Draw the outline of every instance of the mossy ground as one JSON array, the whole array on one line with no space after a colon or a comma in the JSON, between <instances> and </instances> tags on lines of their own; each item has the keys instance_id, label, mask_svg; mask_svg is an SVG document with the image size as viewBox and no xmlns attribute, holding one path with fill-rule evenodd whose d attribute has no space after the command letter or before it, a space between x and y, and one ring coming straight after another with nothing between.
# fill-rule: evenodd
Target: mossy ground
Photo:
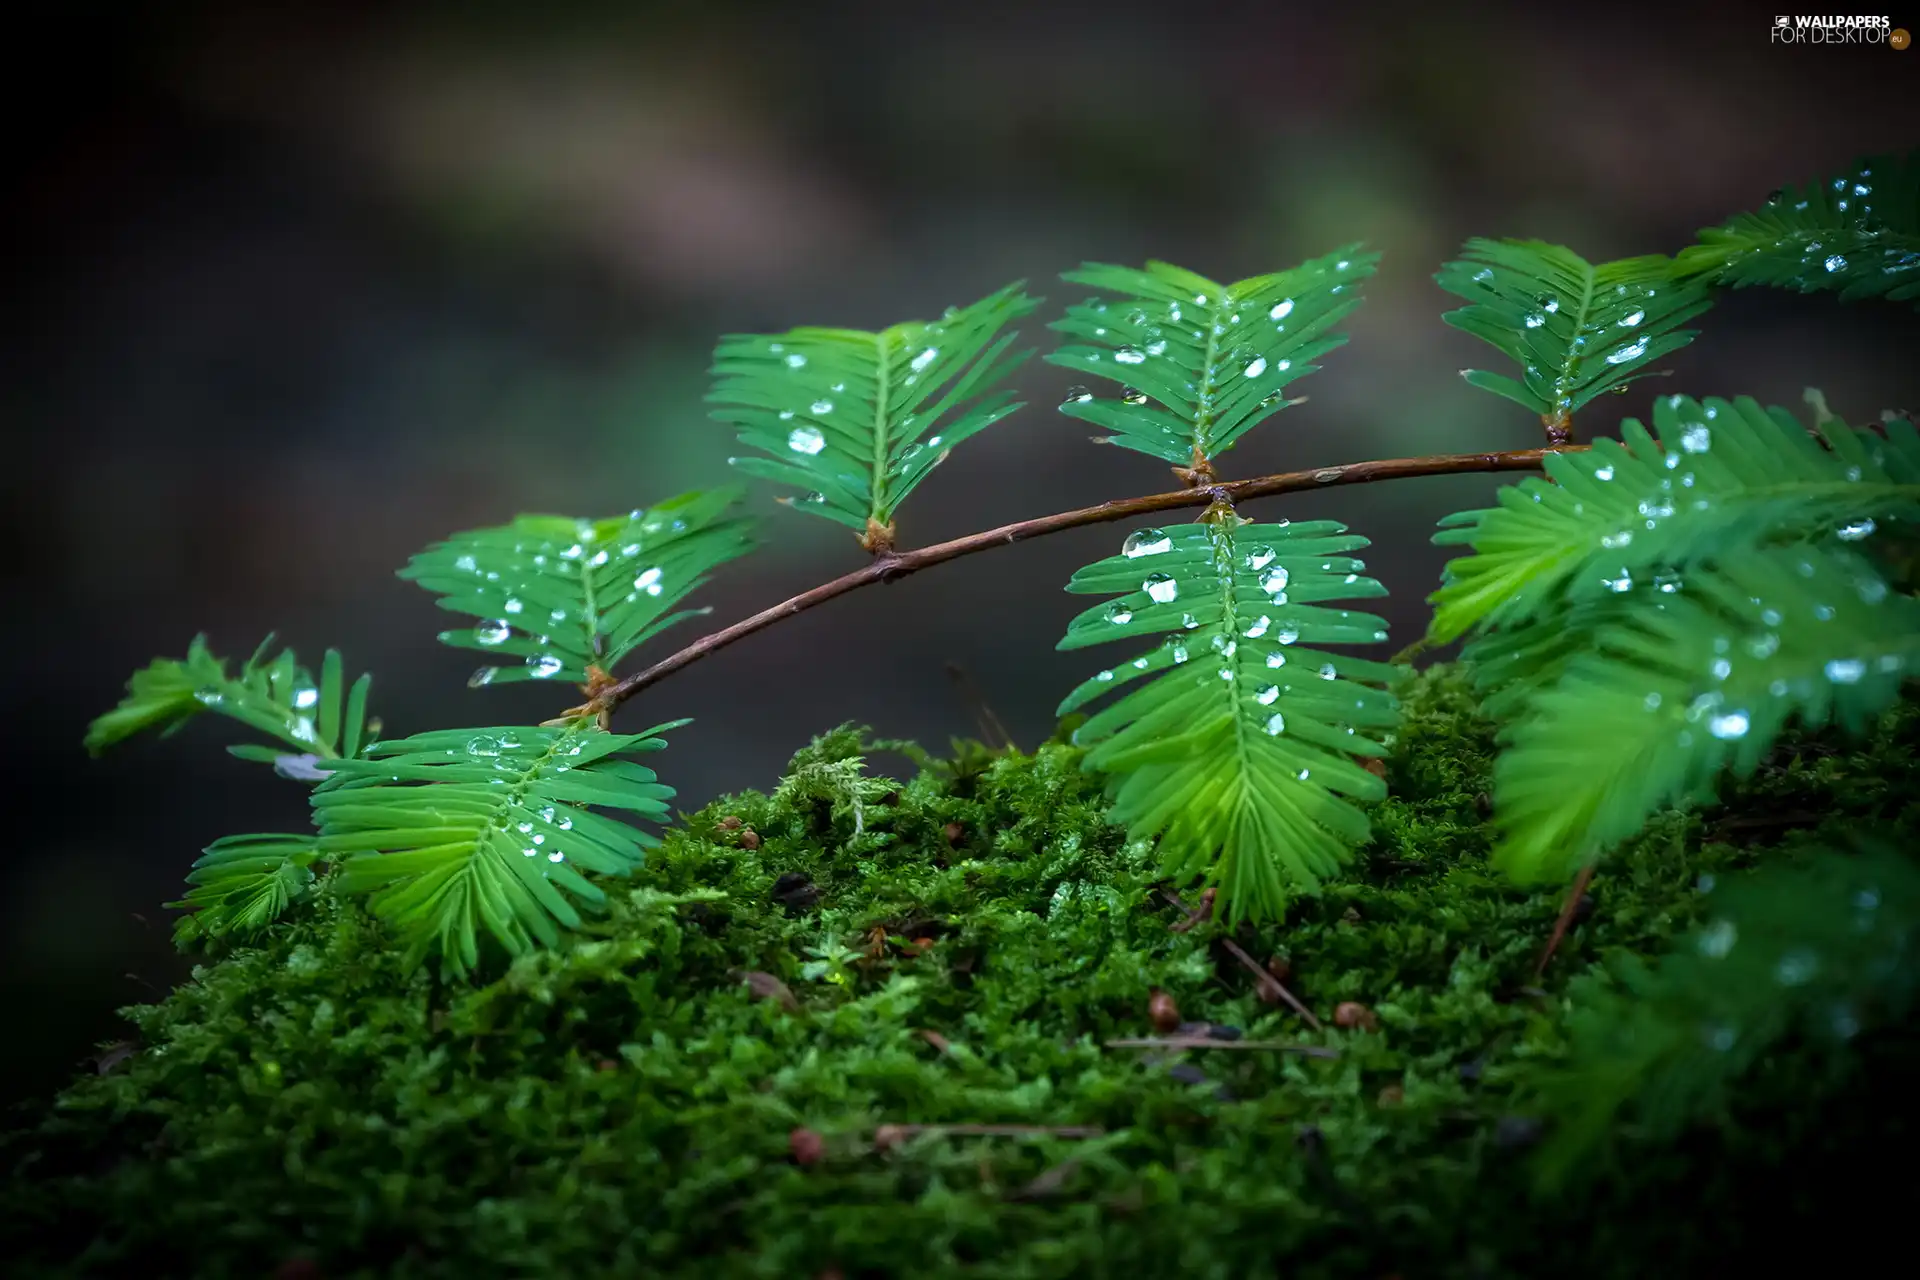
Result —
<instances>
[{"instance_id":1,"label":"mossy ground","mask_svg":"<svg viewBox=\"0 0 1920 1280\"><path fill-rule=\"evenodd\" d=\"M859 735L830 734L796 758L797 785L720 800L679 823L586 942L520 962L484 986L407 976L360 907L323 898L263 944L217 957L164 1003L131 1011L143 1048L71 1087L36 1128L9 1139L8 1246L25 1274L161 1275L1212 1276L1668 1275L1716 1273L1816 1238L1844 1256L1915 1183L1892 1163L1915 1130L1902 1074L1920 1060L1910 1034L1860 1036L1844 1079L1798 1062L1812 1050L1792 1043L1744 1081L1730 1116L1672 1143L1637 1142L1629 1125L1577 1195L1534 1197L1531 1144L1555 1119L1530 1108L1532 1072L1564 1057L1568 981L1620 952L1654 956L1703 916L1700 879L1798 855L1835 831L1872 820L1910 838L1920 822L1920 718L1907 707L1865 745L1795 734L1714 809L1663 815L1603 865L1586 914L1537 988L1531 975L1562 895L1512 887L1485 866L1491 734L1455 673L1441 668L1411 684L1371 842L1346 878L1270 927L1176 929L1148 852L1104 822L1098 789L1066 745L832 795ZM1326 1058L1268 1049L1149 1052L1103 1042L1148 1036L1155 988L1189 1021L1338 1052ZM1227 939L1259 961L1287 957L1287 985L1326 1025L1263 1001ZM879 1132L883 1125L1088 1126L1100 1136ZM1372 1025L1334 1026L1342 1001L1366 1006Z\"/></svg>"}]
</instances>

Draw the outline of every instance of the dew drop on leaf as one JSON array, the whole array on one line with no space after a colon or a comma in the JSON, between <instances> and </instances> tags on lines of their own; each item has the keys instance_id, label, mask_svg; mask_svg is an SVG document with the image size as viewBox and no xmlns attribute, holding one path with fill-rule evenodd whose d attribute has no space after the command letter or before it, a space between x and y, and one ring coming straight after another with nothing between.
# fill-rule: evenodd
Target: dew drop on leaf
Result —
<instances>
[{"instance_id":1,"label":"dew drop on leaf","mask_svg":"<svg viewBox=\"0 0 1920 1280\"><path fill-rule=\"evenodd\" d=\"M816 455L822 451L826 442L824 434L817 427L803 426L790 431L787 442L790 450L808 456ZM825 412L821 405L831 408L830 402L820 401L814 407L816 412Z\"/></svg>"},{"instance_id":2,"label":"dew drop on leaf","mask_svg":"<svg viewBox=\"0 0 1920 1280\"><path fill-rule=\"evenodd\" d=\"M1143 582L1142 587L1153 600L1159 603L1170 603L1178 597L1178 585L1172 575L1164 573L1155 573L1148 576Z\"/></svg>"},{"instance_id":3,"label":"dew drop on leaf","mask_svg":"<svg viewBox=\"0 0 1920 1280\"><path fill-rule=\"evenodd\" d=\"M1163 529L1151 528L1136 531L1129 534L1123 543L1122 554L1130 559L1160 554L1169 551L1172 546L1172 539Z\"/></svg>"}]
</instances>

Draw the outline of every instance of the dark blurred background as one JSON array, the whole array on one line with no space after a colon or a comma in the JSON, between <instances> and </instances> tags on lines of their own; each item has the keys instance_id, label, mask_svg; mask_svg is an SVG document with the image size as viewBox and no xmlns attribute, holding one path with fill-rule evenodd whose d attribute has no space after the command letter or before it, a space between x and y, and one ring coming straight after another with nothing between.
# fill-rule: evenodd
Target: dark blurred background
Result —
<instances>
[{"instance_id":1,"label":"dark blurred background","mask_svg":"<svg viewBox=\"0 0 1920 1280\"><path fill-rule=\"evenodd\" d=\"M728 478L729 433L704 415L705 359L716 333L925 319L1020 276L1056 303L1086 292L1055 277L1082 260L1166 258L1229 281L1363 239L1387 255L1344 348L1296 390L1311 395L1225 458L1229 477L1379 456L1532 445L1540 431L1523 409L1467 389L1456 370L1500 358L1444 324L1432 273L1470 234L1546 237L1597 259L1672 250L1772 188L1920 141L1920 51L1770 46L1771 13L1665 7L1646 19L1508 3L1453 16L1344 4L1216 6L1186 3L1037 6L583 6L294 4L44 5L16 9L7 89L7 302L1 317L9 545L4 677L10 831L1 898L8 1100L52 1088L118 1026L113 1009L153 997L185 974L164 909L197 851L223 833L300 827L304 789L219 750L240 735L214 721L89 762L78 745L87 720L116 702L128 673L200 632L238 661L271 629L307 657L332 644L375 674L374 705L393 735L439 726L536 720L561 709L551 688L464 689L477 657L433 642L448 616L392 572L433 539L530 510L602 516ZM847 718L931 744L978 731L945 666L958 662L1024 747L1052 731L1052 708L1094 660L1052 648L1083 600L1059 591L1075 567L1112 551L1126 527L1099 527L982 555L832 603L701 663L642 697L626 724L695 715L661 762L689 810L726 790L769 787L793 749ZM1674 372L1585 416L1592 434L1669 389L1798 405L1808 383L1853 421L1912 404L1920 327L1911 308L1752 293L1725 298ZM1163 466L1087 442L1087 428L1053 412L1070 374L1034 362L1018 378L1031 407L956 453L904 509L902 541L918 545L1031 515L1171 487ZM1265 501L1259 516L1339 516L1370 536L1398 647L1419 633L1444 554L1427 543L1435 518L1488 501L1495 479L1466 476ZM722 625L862 562L844 530L778 508L754 486L769 544L703 593ZM655 659L699 633L689 625L641 655Z\"/></svg>"}]
</instances>

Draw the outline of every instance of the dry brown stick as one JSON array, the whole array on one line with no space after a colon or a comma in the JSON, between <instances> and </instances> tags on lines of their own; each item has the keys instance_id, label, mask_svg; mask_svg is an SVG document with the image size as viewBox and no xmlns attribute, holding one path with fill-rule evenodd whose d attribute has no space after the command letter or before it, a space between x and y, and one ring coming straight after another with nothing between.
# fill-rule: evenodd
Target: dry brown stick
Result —
<instances>
[{"instance_id":1,"label":"dry brown stick","mask_svg":"<svg viewBox=\"0 0 1920 1280\"><path fill-rule=\"evenodd\" d=\"M1071 529L1170 511L1206 506L1222 501L1235 504L1266 496L1384 480L1438 475L1538 470L1551 453L1584 451L1589 445L1557 448L1441 455L1369 461L1278 474L1120 500L1017 522L911 551L884 550L864 567L811 589L698 640L652 666L593 693L588 702L565 713L558 720L609 711L642 690L706 656L775 623L854 590L878 582L890 582L926 568L984 550Z\"/></svg>"},{"instance_id":2,"label":"dry brown stick","mask_svg":"<svg viewBox=\"0 0 1920 1280\"><path fill-rule=\"evenodd\" d=\"M1230 939L1222 937L1221 944L1253 974L1263 997L1277 997L1302 1016L1315 1031L1322 1030L1321 1024L1314 1014L1302 1003L1269 971L1255 962L1243 949Z\"/></svg>"},{"instance_id":3,"label":"dry brown stick","mask_svg":"<svg viewBox=\"0 0 1920 1280\"><path fill-rule=\"evenodd\" d=\"M1579 903L1586 892L1595 870L1595 865L1591 863L1581 869L1571 888L1552 933L1536 965L1534 976L1537 981L1543 974L1558 946L1570 928Z\"/></svg>"},{"instance_id":4,"label":"dry brown stick","mask_svg":"<svg viewBox=\"0 0 1920 1280\"><path fill-rule=\"evenodd\" d=\"M1335 1058L1340 1056L1339 1050L1329 1047L1273 1041L1222 1040L1204 1036L1171 1036L1159 1038L1128 1038L1105 1041L1104 1046L1108 1048L1224 1049L1229 1050L1261 1050L1294 1053L1312 1057Z\"/></svg>"}]
</instances>

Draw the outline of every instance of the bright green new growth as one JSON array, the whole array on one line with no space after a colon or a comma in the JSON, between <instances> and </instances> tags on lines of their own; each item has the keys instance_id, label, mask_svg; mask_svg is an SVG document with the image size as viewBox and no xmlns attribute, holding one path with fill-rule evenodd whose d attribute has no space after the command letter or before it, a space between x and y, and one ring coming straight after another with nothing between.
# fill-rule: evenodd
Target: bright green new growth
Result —
<instances>
[{"instance_id":1,"label":"bright green new growth","mask_svg":"<svg viewBox=\"0 0 1920 1280\"><path fill-rule=\"evenodd\" d=\"M1470 300L1471 305L1444 314L1443 321L1484 340L1521 365L1522 380L1480 370L1462 371L1468 383L1523 405L1560 425L1602 393L1624 392L1632 381L1652 375L1649 364L1691 342L1696 333L1678 327L1711 307L1706 285L1677 279L1670 258L1654 255L1595 265L1565 248L1537 241L1473 239L1464 248L1464 260L1449 263L1435 278L1443 289Z\"/></svg>"},{"instance_id":2,"label":"bright green new growth","mask_svg":"<svg viewBox=\"0 0 1920 1280\"><path fill-rule=\"evenodd\" d=\"M226 675L225 662L209 652L203 635L192 640L186 659L158 659L129 679L128 694L117 707L94 720L83 745L93 755L143 731L157 729L167 737L203 711L210 710L232 718L286 744L297 754L252 744L234 745L228 750L240 758L270 763L296 777L304 762L353 756L377 734L378 721L369 724L365 712L371 674L364 674L345 690L343 660L337 651L327 650L318 686L288 648L270 662L265 659L275 637L269 634L235 677Z\"/></svg>"},{"instance_id":3,"label":"bright green new growth","mask_svg":"<svg viewBox=\"0 0 1920 1280\"><path fill-rule=\"evenodd\" d=\"M807 326L778 335L731 335L714 352L712 402L722 405L711 416L741 428L738 439L770 456L729 458L730 463L746 473L804 490L804 497L780 501L853 528L868 538L889 527L900 503L954 447L1021 407L1007 392L985 395L1031 353L1007 354L1017 334L1000 331L1039 304L1017 282L967 307L950 309L940 321L899 323L877 332Z\"/></svg>"},{"instance_id":4,"label":"bright green new growth","mask_svg":"<svg viewBox=\"0 0 1920 1280\"><path fill-rule=\"evenodd\" d=\"M1897 302L1920 297L1920 153L1904 157L1884 156L1864 160L1843 175L1772 193L1761 210L1738 214L1721 227L1701 231L1701 243L1683 250L1676 261L1680 272L1736 288L1758 285L1808 292L1838 291L1843 301L1880 296Z\"/></svg>"},{"instance_id":5,"label":"bright green new growth","mask_svg":"<svg viewBox=\"0 0 1920 1280\"><path fill-rule=\"evenodd\" d=\"M1047 356L1047 362L1126 384L1119 400L1098 399L1083 389L1071 390L1060 411L1116 433L1096 441L1137 451L1184 468L1200 468L1232 447L1247 431L1293 402L1281 398L1283 387L1319 367L1308 363L1347 341L1329 330L1359 304L1358 284L1372 274L1379 257L1352 245L1289 270L1224 285L1165 262L1149 262L1145 270L1091 263L1061 278L1122 295L1114 300L1089 299L1049 326L1082 341Z\"/></svg>"},{"instance_id":6,"label":"bright green new growth","mask_svg":"<svg viewBox=\"0 0 1920 1280\"><path fill-rule=\"evenodd\" d=\"M706 492L689 492L624 517L591 521L555 516L522 516L509 525L465 532L416 555L399 574L440 595L439 607L483 619L478 628L441 632L445 644L520 657L520 665L481 667L470 680L475 687L530 679L587 682L590 666L608 672L631 651L678 622L710 610L667 611L707 581L706 573L752 549L747 521L726 514L743 495L737 486Z\"/></svg>"},{"instance_id":7,"label":"bright green new growth","mask_svg":"<svg viewBox=\"0 0 1920 1280\"><path fill-rule=\"evenodd\" d=\"M664 821L673 789L659 784L653 771L616 756L664 749L658 734L689 722L682 720L634 734L611 734L581 720L562 726L433 732L379 744L364 759L340 762L312 796L321 856L343 860L339 887L346 893L372 892L370 906L407 941L410 966L437 945L445 969L459 975L479 965L478 935L484 929L514 956L559 943L560 928L577 929L583 924L575 900L600 907L606 892L581 873L620 877L639 865L643 851L659 843L654 837L588 808L613 808Z\"/></svg>"},{"instance_id":8,"label":"bright green new growth","mask_svg":"<svg viewBox=\"0 0 1920 1280\"><path fill-rule=\"evenodd\" d=\"M1178 883L1202 876L1219 888L1226 917L1280 918L1290 891L1311 892L1340 869L1348 848L1366 840L1368 819L1341 796L1372 802L1385 796L1384 784L1348 757L1384 755L1385 746L1360 732L1392 727L1397 710L1392 694L1358 682L1389 682L1399 673L1386 664L1326 653L1317 646L1383 641L1386 623L1374 615L1321 607L1321 601L1385 596L1381 583L1358 575L1365 564L1344 554L1367 544L1335 521L1254 524L1223 508L1195 526L1136 531L1119 554L1077 571L1066 589L1077 593L1126 593L1075 618L1058 649L1170 632L1159 648L1082 683L1057 709L1061 716L1138 679L1147 681L1087 720L1074 734L1075 743L1094 744L1084 763L1111 776L1112 817L1138 839L1159 836L1161 866Z\"/></svg>"}]
</instances>

